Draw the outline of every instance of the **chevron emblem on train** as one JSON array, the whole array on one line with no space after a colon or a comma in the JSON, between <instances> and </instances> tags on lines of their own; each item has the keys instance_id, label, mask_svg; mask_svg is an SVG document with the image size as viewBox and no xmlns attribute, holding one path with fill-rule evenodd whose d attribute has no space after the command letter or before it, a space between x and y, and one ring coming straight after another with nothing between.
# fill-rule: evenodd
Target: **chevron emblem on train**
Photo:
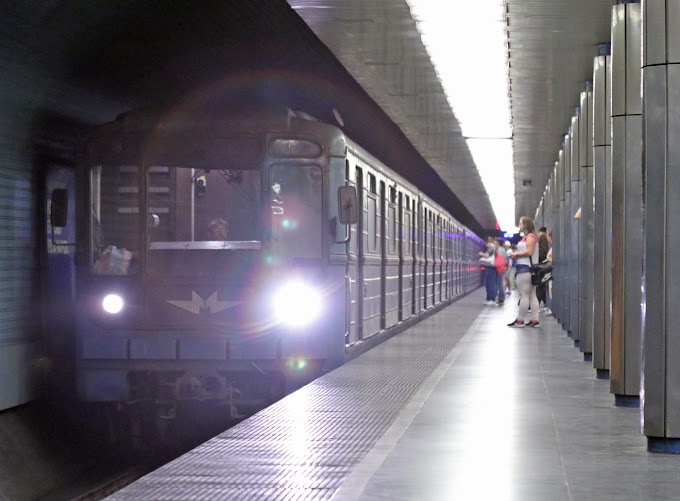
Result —
<instances>
[{"instance_id":1,"label":"chevron emblem on train","mask_svg":"<svg viewBox=\"0 0 680 501\"><path fill-rule=\"evenodd\" d=\"M214 292L207 300L203 300L195 291L192 291L192 300L165 300L169 303L177 307L198 315L202 311L206 311L210 314L215 314L240 304L240 301L219 301L217 298L217 292Z\"/></svg>"}]
</instances>

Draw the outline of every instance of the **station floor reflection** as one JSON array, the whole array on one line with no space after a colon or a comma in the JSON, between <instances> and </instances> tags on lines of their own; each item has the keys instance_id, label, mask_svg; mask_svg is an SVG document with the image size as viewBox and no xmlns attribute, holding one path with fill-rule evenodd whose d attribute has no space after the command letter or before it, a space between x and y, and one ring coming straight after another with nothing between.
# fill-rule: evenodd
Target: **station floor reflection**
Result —
<instances>
[{"instance_id":1,"label":"station floor reflection","mask_svg":"<svg viewBox=\"0 0 680 501\"><path fill-rule=\"evenodd\" d=\"M124 489L109 499L285 499L550 500L676 500L680 491L680 456L647 453L645 437L640 433L640 409L615 407L608 380L597 379L595 371L552 317L541 316L541 328L510 329L505 325L515 317L517 297L513 295L502 307L483 306L484 294L481 289L330 373Z\"/></svg>"}]
</instances>

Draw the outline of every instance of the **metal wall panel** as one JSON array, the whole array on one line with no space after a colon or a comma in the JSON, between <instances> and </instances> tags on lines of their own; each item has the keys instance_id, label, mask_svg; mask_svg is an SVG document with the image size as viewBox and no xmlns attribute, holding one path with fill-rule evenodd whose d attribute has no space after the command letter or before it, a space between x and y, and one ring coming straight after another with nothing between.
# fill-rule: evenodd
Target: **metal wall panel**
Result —
<instances>
[{"instance_id":1,"label":"metal wall panel","mask_svg":"<svg viewBox=\"0 0 680 501\"><path fill-rule=\"evenodd\" d=\"M666 3L666 19L665 26L675 28L669 30L668 35L665 39L667 44L667 64L673 64L680 63L680 37L677 36L677 27L680 26L680 3L676 0L668 0Z\"/></svg>"},{"instance_id":2,"label":"metal wall panel","mask_svg":"<svg viewBox=\"0 0 680 501\"><path fill-rule=\"evenodd\" d=\"M643 66L662 64L666 63L666 30L665 7L666 0L646 0L644 5L643 28L643 41L644 45L643 50Z\"/></svg>"},{"instance_id":3,"label":"metal wall panel","mask_svg":"<svg viewBox=\"0 0 680 501\"><path fill-rule=\"evenodd\" d=\"M680 261L672 258L676 254L680 244L680 234L677 223L680 217L680 172L677 165L680 158L680 95L680 67L670 64L667 68L667 137L666 180L666 203L665 234L666 256L671 256L665 260L665 324L666 360L666 437L680 437L680 383L680 340L676 330L680 317L680 308L675 307L680 289ZM673 38L680 39L679 33L674 33ZM650 221L650 225L655 224L655 221Z\"/></svg>"},{"instance_id":4,"label":"metal wall panel","mask_svg":"<svg viewBox=\"0 0 680 501\"><path fill-rule=\"evenodd\" d=\"M611 390L618 396L637 397L640 389L641 317L642 220L642 149L640 79L636 72L641 72L640 4L623 4L612 7L612 235L612 307L611 340Z\"/></svg>"},{"instance_id":5,"label":"metal wall panel","mask_svg":"<svg viewBox=\"0 0 680 501\"><path fill-rule=\"evenodd\" d=\"M645 262L644 269L645 287L644 300L646 313L644 319L643 347L644 395L643 399L644 431L646 436L665 437L666 380L666 292L667 288L666 251L666 196L667 192L666 165L667 138L666 121L668 105L666 94L666 81L667 67L662 65L643 68L644 97L643 132L644 148L643 167L645 174ZM653 288L647 284L657 284ZM654 34L649 33L647 40Z\"/></svg>"},{"instance_id":6,"label":"metal wall panel","mask_svg":"<svg viewBox=\"0 0 680 501\"><path fill-rule=\"evenodd\" d=\"M20 120L7 113L9 106L3 112L4 116L0 124L0 149L3 153L3 159L0 165L0 270L0 378L3 382L0 388L0 410L23 404L35 398L34 390L31 386L31 361L35 354L40 326L40 289L38 249L39 238L36 226L38 218L36 211L38 205L36 197L39 190L33 168L33 160L22 142L17 140L18 134L16 127Z\"/></svg>"}]
</instances>

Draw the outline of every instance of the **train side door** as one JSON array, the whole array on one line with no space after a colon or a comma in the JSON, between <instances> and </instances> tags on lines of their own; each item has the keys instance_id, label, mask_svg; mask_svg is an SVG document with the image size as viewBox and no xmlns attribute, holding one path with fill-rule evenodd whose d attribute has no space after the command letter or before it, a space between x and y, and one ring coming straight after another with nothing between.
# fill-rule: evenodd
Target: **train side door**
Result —
<instances>
[{"instance_id":1,"label":"train side door","mask_svg":"<svg viewBox=\"0 0 680 501\"><path fill-rule=\"evenodd\" d=\"M388 233L386 194L386 188L384 180L379 182L380 209L380 271L380 329L386 329L386 297L387 293L386 286L387 264L387 245Z\"/></svg>"},{"instance_id":2,"label":"train side door","mask_svg":"<svg viewBox=\"0 0 680 501\"><path fill-rule=\"evenodd\" d=\"M357 291L356 299L357 303L357 340L363 339L364 309L365 286L364 283L364 261L365 263L364 246L366 217L365 208L365 199L366 195L364 187L363 172L362 168L356 167L356 184L359 216L357 224L357 252L358 256Z\"/></svg>"}]
</instances>

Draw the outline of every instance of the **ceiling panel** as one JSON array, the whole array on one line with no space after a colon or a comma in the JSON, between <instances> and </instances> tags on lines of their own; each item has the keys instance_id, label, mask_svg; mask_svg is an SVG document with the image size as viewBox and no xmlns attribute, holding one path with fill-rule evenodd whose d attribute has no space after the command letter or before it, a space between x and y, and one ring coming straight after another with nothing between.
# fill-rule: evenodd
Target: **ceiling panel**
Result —
<instances>
[{"instance_id":1,"label":"ceiling panel","mask_svg":"<svg viewBox=\"0 0 680 501\"><path fill-rule=\"evenodd\" d=\"M513 119L516 207L516 215L533 215L541 199L566 133L579 102L580 91L585 90L586 80L592 80L593 62L599 44L609 42L612 1L592 0L571 1L557 0L507 0L512 115ZM531 186L523 186L523 180L531 180Z\"/></svg>"},{"instance_id":2,"label":"ceiling panel","mask_svg":"<svg viewBox=\"0 0 680 501\"><path fill-rule=\"evenodd\" d=\"M288 2L371 96L388 114L484 228L495 228L495 217L479 175L475 167L416 28L405 0L288 0ZM593 61L599 44L609 41L612 0L506 0L507 10L514 147L516 215L533 215L539 203L571 119L579 102L580 93L592 76ZM448 15L446 4L442 3L443 15ZM525 180L531 180L531 186L523 186Z\"/></svg>"}]
</instances>

